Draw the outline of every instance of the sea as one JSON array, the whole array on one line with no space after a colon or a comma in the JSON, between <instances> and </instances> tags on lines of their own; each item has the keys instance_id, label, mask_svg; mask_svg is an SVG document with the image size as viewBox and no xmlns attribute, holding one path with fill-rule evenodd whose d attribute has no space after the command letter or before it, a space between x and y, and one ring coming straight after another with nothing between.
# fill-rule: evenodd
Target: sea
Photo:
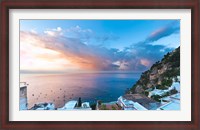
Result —
<instances>
[{"instance_id":1,"label":"sea","mask_svg":"<svg viewBox=\"0 0 200 130\"><path fill-rule=\"evenodd\" d=\"M62 107L67 101L74 100L78 100L79 96L83 102L90 102L90 104L96 103L97 100L101 100L103 102L108 102L117 101L118 97L124 94L127 89L131 88L140 77L141 73L66 73L64 74L20 74L20 82L25 82L28 84L27 88L28 108L32 107L36 104L46 102L50 102L54 103L56 108Z\"/></svg>"}]
</instances>

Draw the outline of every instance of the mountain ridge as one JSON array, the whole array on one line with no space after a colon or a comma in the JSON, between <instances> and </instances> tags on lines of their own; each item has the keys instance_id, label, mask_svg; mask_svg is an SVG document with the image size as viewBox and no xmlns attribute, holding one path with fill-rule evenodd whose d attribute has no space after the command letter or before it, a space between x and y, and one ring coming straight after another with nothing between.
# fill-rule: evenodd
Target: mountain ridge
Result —
<instances>
[{"instance_id":1,"label":"mountain ridge","mask_svg":"<svg viewBox=\"0 0 200 130\"><path fill-rule=\"evenodd\" d=\"M172 84L174 80L177 81L178 81L177 76L180 76L180 45L179 47L172 51L173 52L169 52L160 60L162 61L157 61L156 63L152 65L150 69L142 73L140 79L130 88L129 93L130 93L137 94L135 93L141 94L145 94L147 97L148 93L145 92L150 89L154 89L155 88L164 90L169 88Z\"/></svg>"}]
</instances>

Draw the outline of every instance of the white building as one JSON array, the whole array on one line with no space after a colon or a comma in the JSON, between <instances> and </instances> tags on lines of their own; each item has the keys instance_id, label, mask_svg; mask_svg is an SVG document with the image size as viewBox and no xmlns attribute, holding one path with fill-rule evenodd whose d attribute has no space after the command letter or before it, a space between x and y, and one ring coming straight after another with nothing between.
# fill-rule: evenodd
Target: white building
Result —
<instances>
[{"instance_id":1,"label":"white building","mask_svg":"<svg viewBox=\"0 0 200 130\"><path fill-rule=\"evenodd\" d=\"M162 98L161 101L163 105L162 105L158 108L156 109L159 110L180 110L180 93L179 93L166 97Z\"/></svg>"},{"instance_id":2,"label":"white building","mask_svg":"<svg viewBox=\"0 0 200 130\"><path fill-rule=\"evenodd\" d=\"M150 97L154 95L158 95L161 96L165 94L165 93L169 91L167 90L156 89L156 86L155 89L152 91L150 91L148 97Z\"/></svg>"},{"instance_id":3,"label":"white building","mask_svg":"<svg viewBox=\"0 0 200 130\"><path fill-rule=\"evenodd\" d=\"M168 92L174 89L176 89L179 93L180 91L180 83L178 82L173 82L171 86L167 89L166 90L156 89L156 86L153 91L149 91L149 93L148 97L150 97L154 95L157 95L162 96Z\"/></svg>"},{"instance_id":4,"label":"white building","mask_svg":"<svg viewBox=\"0 0 200 130\"><path fill-rule=\"evenodd\" d=\"M57 110L92 110L92 108L90 106L89 102L85 102L81 104L81 107L77 107L78 105L78 101L73 100L71 101L70 101L66 103L65 104L62 108L57 108Z\"/></svg>"},{"instance_id":5,"label":"white building","mask_svg":"<svg viewBox=\"0 0 200 130\"><path fill-rule=\"evenodd\" d=\"M118 99L117 103L125 110L147 110L147 109L137 102L133 102L132 100L128 100L124 98L123 98L121 95Z\"/></svg>"},{"instance_id":6,"label":"white building","mask_svg":"<svg viewBox=\"0 0 200 130\"><path fill-rule=\"evenodd\" d=\"M90 106L89 102L84 102L83 104L82 102L81 109L84 110L92 110L92 108Z\"/></svg>"},{"instance_id":7,"label":"white building","mask_svg":"<svg viewBox=\"0 0 200 130\"><path fill-rule=\"evenodd\" d=\"M70 101L66 103L65 104L62 108L57 108L57 110L71 110L75 108L78 104L78 102L74 100Z\"/></svg>"},{"instance_id":8,"label":"white building","mask_svg":"<svg viewBox=\"0 0 200 130\"><path fill-rule=\"evenodd\" d=\"M171 87L168 88L168 90L176 89L179 93L180 91L180 83L178 82L173 82L171 86Z\"/></svg>"},{"instance_id":9,"label":"white building","mask_svg":"<svg viewBox=\"0 0 200 130\"><path fill-rule=\"evenodd\" d=\"M55 105L52 103L37 103L39 104L35 104L30 110L55 110Z\"/></svg>"},{"instance_id":10,"label":"white building","mask_svg":"<svg viewBox=\"0 0 200 130\"><path fill-rule=\"evenodd\" d=\"M28 109L27 96L27 86L26 82L20 82L20 110L27 110Z\"/></svg>"}]
</instances>

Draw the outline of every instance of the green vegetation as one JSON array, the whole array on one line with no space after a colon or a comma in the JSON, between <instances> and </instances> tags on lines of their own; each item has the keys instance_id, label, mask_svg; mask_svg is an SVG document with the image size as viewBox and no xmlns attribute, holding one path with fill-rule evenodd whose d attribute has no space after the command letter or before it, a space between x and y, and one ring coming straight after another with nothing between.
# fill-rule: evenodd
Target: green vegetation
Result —
<instances>
[{"instance_id":1,"label":"green vegetation","mask_svg":"<svg viewBox=\"0 0 200 130\"><path fill-rule=\"evenodd\" d=\"M98 105L101 105L102 103L102 101L100 100L98 100Z\"/></svg>"},{"instance_id":2,"label":"green vegetation","mask_svg":"<svg viewBox=\"0 0 200 130\"><path fill-rule=\"evenodd\" d=\"M79 97L78 102L78 107L81 107L82 101L81 102L81 97Z\"/></svg>"},{"instance_id":3,"label":"green vegetation","mask_svg":"<svg viewBox=\"0 0 200 130\"><path fill-rule=\"evenodd\" d=\"M162 98L162 96L157 95L153 95L150 97L156 101L161 102L160 98Z\"/></svg>"},{"instance_id":4,"label":"green vegetation","mask_svg":"<svg viewBox=\"0 0 200 130\"><path fill-rule=\"evenodd\" d=\"M115 106L112 105L111 108L112 106L112 110L116 110Z\"/></svg>"},{"instance_id":5,"label":"green vegetation","mask_svg":"<svg viewBox=\"0 0 200 130\"><path fill-rule=\"evenodd\" d=\"M170 79L165 79L165 77L162 81L162 84L159 86L162 86L158 89L168 89L168 87L170 87L172 85L173 81L170 77Z\"/></svg>"},{"instance_id":6,"label":"green vegetation","mask_svg":"<svg viewBox=\"0 0 200 130\"><path fill-rule=\"evenodd\" d=\"M149 92L145 91L144 93L147 97L149 94Z\"/></svg>"},{"instance_id":7,"label":"green vegetation","mask_svg":"<svg viewBox=\"0 0 200 130\"><path fill-rule=\"evenodd\" d=\"M176 94L178 91L176 89L172 89L170 92L170 95Z\"/></svg>"},{"instance_id":8,"label":"green vegetation","mask_svg":"<svg viewBox=\"0 0 200 130\"><path fill-rule=\"evenodd\" d=\"M157 61L156 63L151 66L150 70L154 70L152 69L158 66L162 67L161 66L161 65L160 61Z\"/></svg>"},{"instance_id":9,"label":"green vegetation","mask_svg":"<svg viewBox=\"0 0 200 130\"><path fill-rule=\"evenodd\" d=\"M101 106L101 110L109 110L107 109L105 104L102 104Z\"/></svg>"},{"instance_id":10,"label":"green vegetation","mask_svg":"<svg viewBox=\"0 0 200 130\"><path fill-rule=\"evenodd\" d=\"M172 68L162 74L162 76L168 78L177 77L177 75L180 75L180 68Z\"/></svg>"},{"instance_id":11,"label":"green vegetation","mask_svg":"<svg viewBox=\"0 0 200 130\"><path fill-rule=\"evenodd\" d=\"M180 76L180 47L178 47L178 48L171 52L169 52L166 54L164 56L161 60L154 63L150 68L150 69L142 73L140 79L128 90L130 91L125 93L127 93L131 92L132 93L138 93L143 94L147 96L148 94L148 90L155 87L158 89L165 90L169 88L172 84L173 82L172 78L173 79L174 77L175 81L178 81L177 76ZM158 101L159 101L160 97L158 96L153 96L152 98ZM169 93L167 93L167 95L175 93L178 91L174 90Z\"/></svg>"},{"instance_id":12,"label":"green vegetation","mask_svg":"<svg viewBox=\"0 0 200 130\"><path fill-rule=\"evenodd\" d=\"M150 97L156 101L161 102L160 98L161 100L161 98L169 96L177 93L178 91L175 89L170 90L172 91L167 92L163 95L162 96L158 95L153 95ZM164 100L163 100L163 101L167 102Z\"/></svg>"},{"instance_id":13,"label":"green vegetation","mask_svg":"<svg viewBox=\"0 0 200 130\"><path fill-rule=\"evenodd\" d=\"M158 89L164 90L169 89L163 85L158 85L157 84L156 89Z\"/></svg>"},{"instance_id":14,"label":"green vegetation","mask_svg":"<svg viewBox=\"0 0 200 130\"><path fill-rule=\"evenodd\" d=\"M96 104L94 103L90 105L92 109L92 110L96 110Z\"/></svg>"}]
</instances>

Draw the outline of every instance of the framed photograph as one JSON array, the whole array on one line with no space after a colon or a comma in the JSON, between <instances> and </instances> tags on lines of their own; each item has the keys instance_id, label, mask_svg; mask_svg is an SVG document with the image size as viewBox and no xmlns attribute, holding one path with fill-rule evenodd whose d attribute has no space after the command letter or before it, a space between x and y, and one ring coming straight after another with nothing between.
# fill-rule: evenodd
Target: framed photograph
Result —
<instances>
[{"instance_id":1,"label":"framed photograph","mask_svg":"<svg viewBox=\"0 0 200 130\"><path fill-rule=\"evenodd\" d=\"M199 40L200 31L199 22L199 0L170 1L164 0L163 1L153 0L146 1L128 0L95 1L89 0L84 1L60 0L41 1L33 0L26 1L20 0L6 0L1 2L1 93L1 129L99 129L178 129L183 130L188 129L198 130L200 121L199 102Z\"/></svg>"}]
</instances>

